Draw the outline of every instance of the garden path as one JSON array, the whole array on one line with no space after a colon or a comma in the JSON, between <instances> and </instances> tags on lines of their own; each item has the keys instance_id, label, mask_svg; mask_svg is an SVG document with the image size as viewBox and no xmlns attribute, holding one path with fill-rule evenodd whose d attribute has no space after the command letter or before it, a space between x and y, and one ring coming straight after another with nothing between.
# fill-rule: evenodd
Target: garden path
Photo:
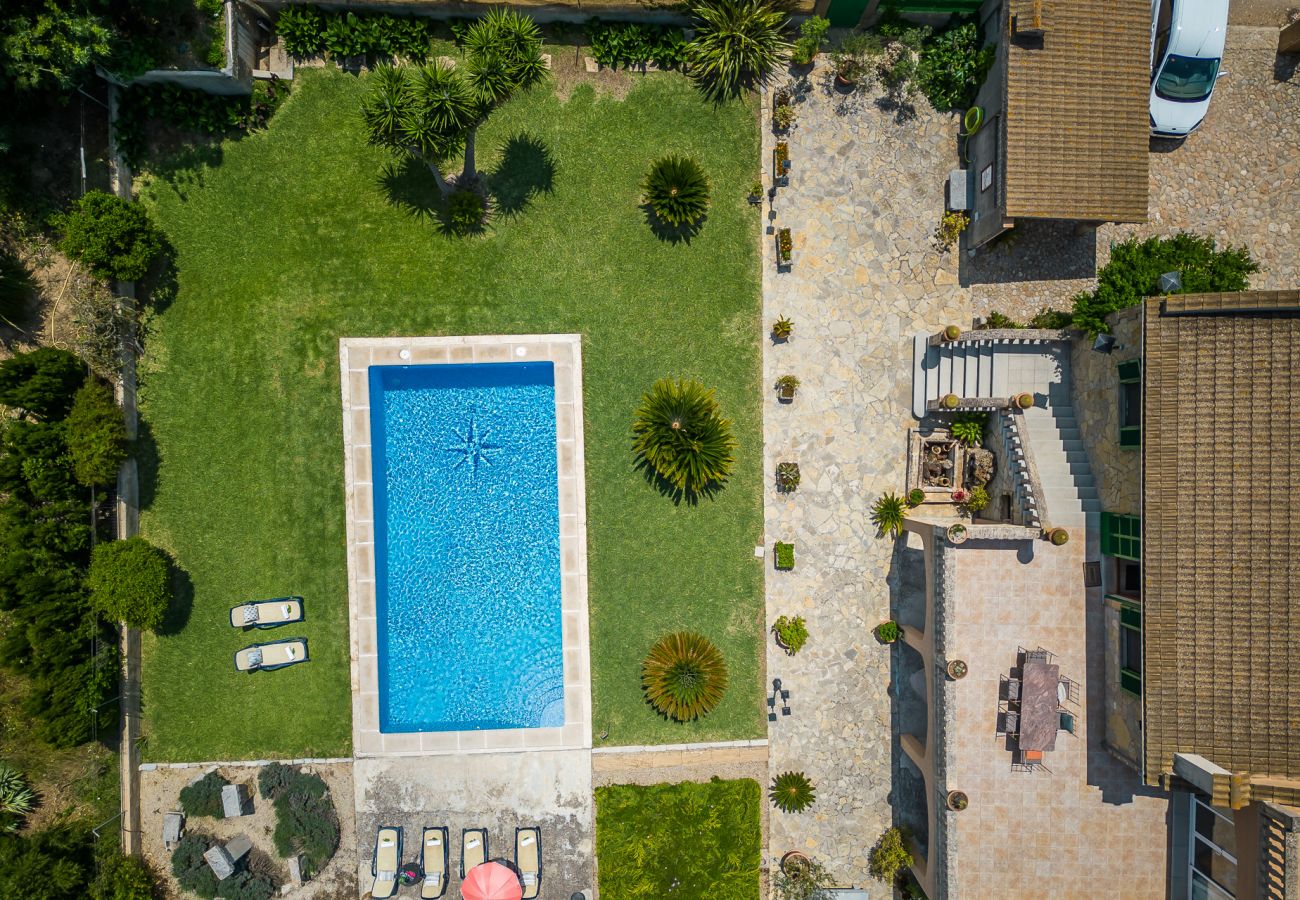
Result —
<instances>
[{"instance_id":1,"label":"garden path","mask_svg":"<svg viewBox=\"0 0 1300 900\"><path fill-rule=\"evenodd\" d=\"M940 254L934 247L932 234L942 212L945 174L956 165L956 118L936 114L921 100L916 119L901 123L866 97L846 109L841 96L826 88L826 63L821 63L797 107L799 121L788 136L792 166L790 185L776 190L775 226L792 228L795 259L791 272L776 272L774 238L764 236L764 329L782 314L794 320L794 336L788 343L767 343L764 356L765 384L788 372L802 383L792 404L779 403L771 391L765 401L766 549L779 539L795 543L796 568L789 572L767 571L767 624L783 613L806 618L811 638L800 654L790 658L768 641L768 678L779 677L790 692L791 714L769 722L769 774L804 770L816 786L816 803L801 815L772 811L768 846L774 863L787 850L800 849L824 863L840 884L869 885L868 851L891 820L890 795L897 747L892 740L891 653L871 636L874 625L889 617L899 579L892 541L877 537L869 518L871 502L884 491L903 491L907 429L914 421L909 413L912 338L917 332L970 321L968 293L958 285L956 253ZM786 459L800 463L803 479L796 493L781 495L771 487L775 464ZM765 127L765 184L769 183L773 137ZM765 125L770 126L770 95L766 95Z\"/></svg>"}]
</instances>

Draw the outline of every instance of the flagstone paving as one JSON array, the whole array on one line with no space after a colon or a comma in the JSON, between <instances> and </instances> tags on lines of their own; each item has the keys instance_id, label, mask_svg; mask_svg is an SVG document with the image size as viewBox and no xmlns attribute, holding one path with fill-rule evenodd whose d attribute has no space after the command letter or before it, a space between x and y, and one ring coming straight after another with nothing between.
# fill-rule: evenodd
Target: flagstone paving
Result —
<instances>
[{"instance_id":1,"label":"flagstone paving","mask_svg":"<svg viewBox=\"0 0 1300 900\"><path fill-rule=\"evenodd\" d=\"M892 742L889 652L871 636L871 628L889 616L891 584L897 584L892 541L877 537L868 517L871 503L882 491L902 491L910 400L911 339L916 332L970 319L967 291L957 285L957 253L941 254L932 247L932 232L942 212L945 173L955 165L956 120L923 109L916 120L901 125L869 102L843 116L814 71L813 88L798 106L798 125L789 136L792 183L777 190L775 225L793 229L795 261L792 271L776 273L774 238L765 237L764 328L782 314L795 322L792 340L765 349L764 374L768 385L787 372L802 381L794 402L784 405L769 391L765 411L767 582L768 624L781 614L803 615L811 636L801 653L789 658L769 640L768 675L790 690L791 714L769 724L769 772L805 771L816 786L816 803L802 815L772 811L769 850L773 858L797 848L826 863L840 883L868 885L867 852L891 819ZM780 496L771 486L776 462L798 461L803 479L796 492ZM795 543L796 568L788 573L771 570L771 544L778 539ZM765 118L765 160L769 170L773 138Z\"/></svg>"}]
</instances>

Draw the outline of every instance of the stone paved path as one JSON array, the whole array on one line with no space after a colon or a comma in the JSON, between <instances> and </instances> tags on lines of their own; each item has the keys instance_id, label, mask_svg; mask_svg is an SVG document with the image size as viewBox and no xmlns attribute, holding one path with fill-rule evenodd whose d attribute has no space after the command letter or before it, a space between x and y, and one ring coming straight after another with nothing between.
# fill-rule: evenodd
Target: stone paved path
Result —
<instances>
[{"instance_id":1,"label":"stone paved path","mask_svg":"<svg viewBox=\"0 0 1300 900\"><path fill-rule=\"evenodd\" d=\"M776 225L793 228L796 259L792 272L775 272L773 238L765 238L764 299L765 329L781 314L795 321L791 342L766 346L763 372L769 386L779 374L792 373L803 383L793 404L780 404L770 391L765 406L766 535L768 544L767 609L769 625L780 614L801 614L807 619L811 639L796 657L788 657L769 639L768 672L791 691L792 714L769 724L770 773L804 770L816 785L817 803L802 815L772 812L769 846L774 858L796 847L823 861L842 884L868 885L867 852L890 820L891 741L890 656L871 636L871 629L889 614L893 542L877 538L868 517L871 503L883 491L903 488L913 334L951 322L969 322L967 291L957 286L957 255L939 255L931 245L931 234L942 211L944 176L955 164L955 120L924 111L917 120L901 126L870 104L848 115L838 116L815 71L813 91L798 105L799 123L791 135L792 183L776 192ZM798 461L803 481L796 493L779 496L771 486L776 461ZM794 541L797 567L791 572L771 571L771 543L776 540ZM773 138L767 128L764 137L768 169Z\"/></svg>"}]
</instances>

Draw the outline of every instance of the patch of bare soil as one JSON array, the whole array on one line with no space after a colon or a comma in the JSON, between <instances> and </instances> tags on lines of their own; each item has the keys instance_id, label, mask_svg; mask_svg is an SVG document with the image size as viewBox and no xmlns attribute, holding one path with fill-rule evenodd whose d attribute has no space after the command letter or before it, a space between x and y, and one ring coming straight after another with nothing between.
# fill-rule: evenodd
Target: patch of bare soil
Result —
<instances>
[{"instance_id":1,"label":"patch of bare soil","mask_svg":"<svg viewBox=\"0 0 1300 900\"><path fill-rule=\"evenodd\" d=\"M355 897L358 860L354 808L352 767L349 762L325 765L305 765L300 770L318 775L326 782L340 825L340 841L338 850L323 872L305 884L287 889L283 896L308 900L341 900ZM205 833L223 842L241 834L249 838L258 857L254 864L260 870L274 872L277 883L287 885L289 881L288 863L276 854L273 838L276 817L273 804L257 795L257 779L261 766L222 766L218 770L229 783L243 784L249 797L252 814L230 819L192 818L186 820L185 830ZM179 810L180 790L210 770L201 768L174 769L160 768L140 773L140 800L143 855L153 869L162 875L168 897L177 898L183 895L171 875L170 854L162 844L163 817L167 812Z\"/></svg>"},{"instance_id":2,"label":"patch of bare soil","mask_svg":"<svg viewBox=\"0 0 1300 900\"><path fill-rule=\"evenodd\" d=\"M590 85L601 95L624 99L638 80L647 76L643 73L626 70L602 69L596 72L587 72L585 58L590 55L590 48L580 44L547 44L544 51L551 55L551 76L557 96L566 103L576 86L585 84Z\"/></svg>"}]
</instances>

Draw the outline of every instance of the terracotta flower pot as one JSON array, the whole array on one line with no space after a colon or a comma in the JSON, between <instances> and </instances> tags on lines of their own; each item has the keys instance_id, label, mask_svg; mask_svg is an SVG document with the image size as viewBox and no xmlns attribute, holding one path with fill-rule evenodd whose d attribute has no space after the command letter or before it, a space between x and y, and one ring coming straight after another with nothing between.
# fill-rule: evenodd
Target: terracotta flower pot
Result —
<instances>
[{"instance_id":1,"label":"terracotta flower pot","mask_svg":"<svg viewBox=\"0 0 1300 900\"><path fill-rule=\"evenodd\" d=\"M961 811L967 808L968 804L968 797L963 791L957 790L953 790L948 792L946 799L947 808L953 811Z\"/></svg>"},{"instance_id":2,"label":"terracotta flower pot","mask_svg":"<svg viewBox=\"0 0 1300 900\"><path fill-rule=\"evenodd\" d=\"M948 662L946 666L946 670L948 677L954 680L959 680L967 675L968 668L965 660L956 659Z\"/></svg>"}]
</instances>

